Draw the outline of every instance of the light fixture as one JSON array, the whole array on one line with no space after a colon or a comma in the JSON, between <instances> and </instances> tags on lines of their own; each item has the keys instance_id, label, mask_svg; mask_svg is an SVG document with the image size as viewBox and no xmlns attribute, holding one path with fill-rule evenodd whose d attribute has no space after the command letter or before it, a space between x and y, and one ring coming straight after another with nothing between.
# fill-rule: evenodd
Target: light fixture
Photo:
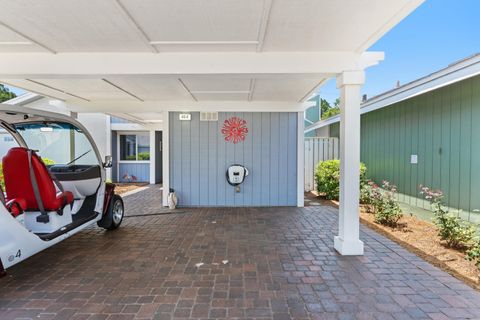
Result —
<instances>
[{"instance_id":1,"label":"light fixture","mask_svg":"<svg viewBox=\"0 0 480 320\"><path fill-rule=\"evenodd\" d=\"M150 119L148 120L142 120L143 122L148 123L161 123L164 121L160 119Z\"/></svg>"}]
</instances>

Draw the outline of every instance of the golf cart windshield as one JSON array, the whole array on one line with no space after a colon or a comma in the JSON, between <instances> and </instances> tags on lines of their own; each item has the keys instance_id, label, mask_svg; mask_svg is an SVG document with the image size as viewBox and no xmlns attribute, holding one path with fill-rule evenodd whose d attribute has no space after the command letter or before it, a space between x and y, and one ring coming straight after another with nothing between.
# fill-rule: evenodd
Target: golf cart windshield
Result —
<instances>
[{"instance_id":1,"label":"golf cart windshield","mask_svg":"<svg viewBox=\"0 0 480 320\"><path fill-rule=\"evenodd\" d=\"M15 125L15 129L22 137L29 149L35 150L40 155L47 166L56 165L99 165L94 149L86 136L80 129L69 123L59 122L43 122L41 123L24 123Z\"/></svg>"}]
</instances>

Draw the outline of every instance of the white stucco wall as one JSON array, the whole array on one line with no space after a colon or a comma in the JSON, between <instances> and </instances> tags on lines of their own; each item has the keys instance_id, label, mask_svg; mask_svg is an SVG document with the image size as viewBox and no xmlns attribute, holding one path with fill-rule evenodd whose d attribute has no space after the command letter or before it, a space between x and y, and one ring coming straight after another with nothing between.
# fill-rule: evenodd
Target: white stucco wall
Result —
<instances>
[{"instance_id":1,"label":"white stucco wall","mask_svg":"<svg viewBox=\"0 0 480 320\"><path fill-rule=\"evenodd\" d=\"M101 158L104 159L108 155L112 155L111 144L111 131L110 116L105 114L97 113L79 113L76 117L78 121L84 125L94 140L100 153ZM112 176L111 169L106 169L107 180L112 180Z\"/></svg>"},{"instance_id":2,"label":"white stucco wall","mask_svg":"<svg viewBox=\"0 0 480 320\"><path fill-rule=\"evenodd\" d=\"M109 116L104 114L96 113L79 113L77 116L77 120L84 125L90 134L93 138L101 155L102 159L107 155L111 155L110 147L108 138L110 135Z\"/></svg>"}]
</instances>

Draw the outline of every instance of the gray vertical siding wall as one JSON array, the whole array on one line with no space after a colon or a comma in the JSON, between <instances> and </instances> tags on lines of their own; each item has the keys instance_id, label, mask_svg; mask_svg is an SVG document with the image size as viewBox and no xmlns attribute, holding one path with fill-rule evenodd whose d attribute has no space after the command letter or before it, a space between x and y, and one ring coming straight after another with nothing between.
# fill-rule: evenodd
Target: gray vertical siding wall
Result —
<instances>
[{"instance_id":1,"label":"gray vertical siding wall","mask_svg":"<svg viewBox=\"0 0 480 320\"><path fill-rule=\"evenodd\" d=\"M219 121L200 121L198 112L191 113L192 121L179 121L179 113L171 112L169 120L170 150L170 187L175 190L179 198L179 206L297 206L297 113L219 113ZM244 142L235 144L225 141L220 131L225 119L236 116L246 120L249 131ZM247 167L250 173L241 186L241 193L236 193L233 187L227 183L225 174L228 167L233 164L241 164Z\"/></svg>"},{"instance_id":2,"label":"gray vertical siding wall","mask_svg":"<svg viewBox=\"0 0 480 320\"><path fill-rule=\"evenodd\" d=\"M127 175L127 173L131 176L135 176L136 178L136 182L149 182L150 174L150 164L148 163L120 163L119 166L119 174L118 181L123 182L128 182L123 178L126 173Z\"/></svg>"}]
</instances>

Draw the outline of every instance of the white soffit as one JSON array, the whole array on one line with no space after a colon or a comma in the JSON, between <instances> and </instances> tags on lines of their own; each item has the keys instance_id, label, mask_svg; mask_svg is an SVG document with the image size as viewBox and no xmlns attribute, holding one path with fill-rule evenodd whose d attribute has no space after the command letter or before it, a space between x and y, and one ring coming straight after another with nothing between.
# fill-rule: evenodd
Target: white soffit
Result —
<instances>
[{"instance_id":1,"label":"white soffit","mask_svg":"<svg viewBox=\"0 0 480 320\"><path fill-rule=\"evenodd\" d=\"M160 51L210 51L214 50L249 51L351 51L362 52L421 3L423 0L343 0L339 1L323 0L144 0L92 0L86 1L64 0L28 0L18 1L0 0L0 24L14 31L20 39L7 36L0 30L1 41L25 39L22 35L27 37L55 52L151 52L154 45ZM37 45L37 51L42 52L46 49Z\"/></svg>"},{"instance_id":2,"label":"white soffit","mask_svg":"<svg viewBox=\"0 0 480 320\"><path fill-rule=\"evenodd\" d=\"M64 100L84 103L112 101L134 102L137 107L148 101L179 101L181 106L188 102L223 101L262 102L266 101L301 102L325 79L343 70L363 69L377 63L383 57L373 54L361 55L379 38L424 1L422 0L228 0L92 0L86 1L64 0L26 0L18 1L0 0L0 63L0 81L40 94ZM98 103L96 108L106 104Z\"/></svg>"},{"instance_id":3,"label":"white soffit","mask_svg":"<svg viewBox=\"0 0 480 320\"><path fill-rule=\"evenodd\" d=\"M32 42L15 32L0 24L0 52L34 52L39 50L38 46L37 46Z\"/></svg>"},{"instance_id":4,"label":"white soffit","mask_svg":"<svg viewBox=\"0 0 480 320\"><path fill-rule=\"evenodd\" d=\"M113 52L142 51L148 51L145 46L120 9L115 5L115 1L93 0L88 1L62 0L46 0L38 1L34 0L20 1L1 0L0 21L14 30L33 39L40 44L55 52L82 52L109 51ZM45 51L39 47L40 51Z\"/></svg>"},{"instance_id":5,"label":"white soffit","mask_svg":"<svg viewBox=\"0 0 480 320\"><path fill-rule=\"evenodd\" d=\"M110 83L117 86L117 89L126 91L142 100L148 101L149 100L162 100L167 101L180 100L184 101L187 100L193 100L191 96L182 85L178 78L172 77L157 76L140 76L118 77L110 76L106 78Z\"/></svg>"},{"instance_id":6,"label":"white soffit","mask_svg":"<svg viewBox=\"0 0 480 320\"><path fill-rule=\"evenodd\" d=\"M269 18L268 28L263 47L263 51L322 51L326 50L341 51L364 51L378 39L378 34L384 26L397 23L397 15L405 10L408 12L414 8L411 1L383 0L352 0L330 1L306 0L278 0L273 2Z\"/></svg>"},{"instance_id":7,"label":"white soffit","mask_svg":"<svg viewBox=\"0 0 480 320\"><path fill-rule=\"evenodd\" d=\"M40 79L42 78L33 80L39 83L43 84L52 88L57 88L66 92L72 93L87 100L109 99L113 100L118 99L132 99L134 98L113 85L112 84L101 79Z\"/></svg>"},{"instance_id":8,"label":"white soffit","mask_svg":"<svg viewBox=\"0 0 480 320\"><path fill-rule=\"evenodd\" d=\"M259 30L262 24L262 13L264 5L269 1L261 0L211 0L207 1L201 0L182 0L168 1L146 0L142 1L134 0L121 0L124 6L146 34L154 46L158 47L159 51L206 51L221 50L242 51L255 50L258 40Z\"/></svg>"},{"instance_id":9,"label":"white soffit","mask_svg":"<svg viewBox=\"0 0 480 320\"><path fill-rule=\"evenodd\" d=\"M274 95L282 100L305 101L306 95L319 85L323 79L321 78L284 78L282 79L256 79L254 91L252 98L254 100L269 100Z\"/></svg>"}]
</instances>

